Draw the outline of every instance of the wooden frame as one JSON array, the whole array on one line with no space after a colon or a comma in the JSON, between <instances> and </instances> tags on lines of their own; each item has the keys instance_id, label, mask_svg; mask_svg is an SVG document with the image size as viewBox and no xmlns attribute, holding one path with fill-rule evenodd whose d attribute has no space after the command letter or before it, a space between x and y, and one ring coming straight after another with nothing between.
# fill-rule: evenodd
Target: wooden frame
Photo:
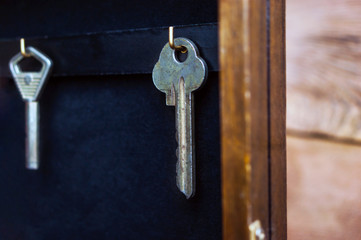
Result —
<instances>
[{"instance_id":1,"label":"wooden frame","mask_svg":"<svg viewBox=\"0 0 361 240\"><path fill-rule=\"evenodd\" d=\"M221 75L220 82L221 120L222 202L223 218L223 239L250 239L248 225L256 220L260 220L267 239L282 240L287 238L286 225L286 168L285 133L285 0L219 0L219 9L220 27L219 34L220 43L219 50Z\"/></svg>"}]
</instances>

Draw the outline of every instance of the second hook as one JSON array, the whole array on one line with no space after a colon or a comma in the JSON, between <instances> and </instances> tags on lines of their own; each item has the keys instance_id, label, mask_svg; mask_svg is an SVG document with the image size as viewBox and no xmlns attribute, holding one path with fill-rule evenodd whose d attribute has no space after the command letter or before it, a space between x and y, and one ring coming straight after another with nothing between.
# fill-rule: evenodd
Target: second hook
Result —
<instances>
[{"instance_id":1,"label":"second hook","mask_svg":"<svg viewBox=\"0 0 361 240\"><path fill-rule=\"evenodd\" d=\"M26 53L25 42L24 38L21 38L20 41L20 48L21 54L25 57L30 57L32 56L28 53Z\"/></svg>"}]
</instances>

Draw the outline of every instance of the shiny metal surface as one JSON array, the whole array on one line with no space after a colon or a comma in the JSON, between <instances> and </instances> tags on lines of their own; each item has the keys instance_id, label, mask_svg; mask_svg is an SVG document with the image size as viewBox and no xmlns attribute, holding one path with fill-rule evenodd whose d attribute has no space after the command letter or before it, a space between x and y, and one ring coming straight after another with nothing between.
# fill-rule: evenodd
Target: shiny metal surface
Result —
<instances>
[{"instance_id":1,"label":"shiny metal surface","mask_svg":"<svg viewBox=\"0 0 361 240\"><path fill-rule=\"evenodd\" d=\"M182 63L177 59L175 51L167 43L161 51L160 57L153 70L153 81L158 90L163 91L166 95L166 105L176 107L176 137L178 142L177 155L178 160L176 169L177 175L176 180L179 190L188 198L192 197L195 193L195 158L194 135L194 130L193 91L197 90L204 83L207 76L207 67L204 61L199 56L198 50L193 42L184 38L177 38L174 43L178 46L183 46L187 48L188 57Z\"/></svg>"},{"instance_id":2,"label":"shiny metal surface","mask_svg":"<svg viewBox=\"0 0 361 240\"><path fill-rule=\"evenodd\" d=\"M25 139L26 147L26 168L35 170L38 169L39 165L39 158L38 156L39 148L39 106L38 102L28 101L26 101L26 141Z\"/></svg>"},{"instance_id":3,"label":"shiny metal surface","mask_svg":"<svg viewBox=\"0 0 361 240\"><path fill-rule=\"evenodd\" d=\"M42 69L38 72L23 72L20 67L19 63L24 57L20 52L11 59L9 63L9 67L13 76L17 86L24 100L33 101L37 101L40 95L44 85L48 77L53 65L51 59L36 49L32 47L26 47L26 53L33 57L37 60L42 63Z\"/></svg>"},{"instance_id":4,"label":"shiny metal surface","mask_svg":"<svg viewBox=\"0 0 361 240\"><path fill-rule=\"evenodd\" d=\"M38 100L44 87L46 81L52 68L52 61L44 54L32 47L27 47L25 52L42 63L42 69L38 72L23 72L18 64L24 57L20 52L11 59L9 65L12 74L23 99L26 103L26 167L33 170L38 169L39 165L39 108L37 100Z\"/></svg>"},{"instance_id":5,"label":"shiny metal surface","mask_svg":"<svg viewBox=\"0 0 361 240\"><path fill-rule=\"evenodd\" d=\"M31 57L31 55L26 52L25 44L25 40L26 39L22 38L20 40L20 51L22 55L22 56L27 57Z\"/></svg>"}]
</instances>

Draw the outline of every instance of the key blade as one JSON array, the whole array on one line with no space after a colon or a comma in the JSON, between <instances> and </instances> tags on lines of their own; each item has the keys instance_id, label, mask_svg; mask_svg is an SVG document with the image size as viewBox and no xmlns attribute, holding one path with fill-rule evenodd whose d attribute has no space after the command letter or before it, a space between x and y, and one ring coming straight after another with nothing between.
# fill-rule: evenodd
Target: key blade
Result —
<instances>
[{"instance_id":1,"label":"key blade","mask_svg":"<svg viewBox=\"0 0 361 240\"><path fill-rule=\"evenodd\" d=\"M179 81L176 104L176 124L178 145L177 154L178 161L177 162L177 186L181 192L185 195L187 199L191 198L195 193L195 157L193 135L194 137L193 126L193 97L191 92L187 92L184 79L182 76Z\"/></svg>"},{"instance_id":2,"label":"key blade","mask_svg":"<svg viewBox=\"0 0 361 240\"><path fill-rule=\"evenodd\" d=\"M26 168L32 170L37 170L39 167L39 155L38 157L39 149L39 107L38 102L28 101L26 101L26 143L25 141L26 149Z\"/></svg>"}]
</instances>

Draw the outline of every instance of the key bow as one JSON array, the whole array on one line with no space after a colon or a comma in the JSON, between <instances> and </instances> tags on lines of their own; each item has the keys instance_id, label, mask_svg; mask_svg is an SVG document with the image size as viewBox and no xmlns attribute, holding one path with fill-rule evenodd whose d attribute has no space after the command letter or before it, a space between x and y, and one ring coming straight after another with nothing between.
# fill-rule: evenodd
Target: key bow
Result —
<instances>
[{"instance_id":1,"label":"key bow","mask_svg":"<svg viewBox=\"0 0 361 240\"><path fill-rule=\"evenodd\" d=\"M182 62L177 60L175 51L170 47L168 42L163 48L158 61L154 67L153 72L153 81L158 90L163 91L166 95L166 105L175 106L175 94L174 92L178 85L177 83L182 76L185 81L185 87L187 92L191 92L201 87L207 77L207 66L203 59L199 55L198 47L190 40L185 38L177 38L173 40L177 46L182 46L187 48L188 57Z\"/></svg>"},{"instance_id":2,"label":"key bow","mask_svg":"<svg viewBox=\"0 0 361 240\"><path fill-rule=\"evenodd\" d=\"M50 58L38 50L32 47L27 47L25 51L29 54L41 63L42 63L42 69L38 72L23 72L20 67L19 63L24 57L20 52L17 54L10 60L9 65L10 70L18 88L24 100L33 101L38 100L43 88L43 86L47 79L52 68L53 64Z\"/></svg>"}]
</instances>

